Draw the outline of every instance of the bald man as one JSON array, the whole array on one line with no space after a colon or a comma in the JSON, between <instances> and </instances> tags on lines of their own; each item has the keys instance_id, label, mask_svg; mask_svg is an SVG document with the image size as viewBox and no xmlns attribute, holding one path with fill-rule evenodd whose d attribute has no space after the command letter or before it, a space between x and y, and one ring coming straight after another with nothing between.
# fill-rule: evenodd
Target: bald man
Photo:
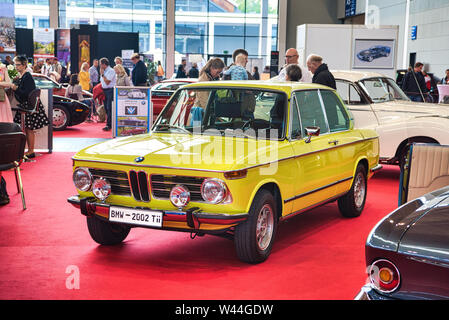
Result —
<instances>
[{"instance_id":1,"label":"bald man","mask_svg":"<svg viewBox=\"0 0 449 320\"><path fill-rule=\"evenodd\" d=\"M291 64L294 64L299 66L301 70L302 76L300 80L298 81L308 83L312 83L312 74L305 68L299 64L299 56L298 52L295 48L291 48L286 51L285 56L285 60L286 64L283 67L278 76L273 78L275 80L286 81L286 67Z\"/></svg>"}]
</instances>

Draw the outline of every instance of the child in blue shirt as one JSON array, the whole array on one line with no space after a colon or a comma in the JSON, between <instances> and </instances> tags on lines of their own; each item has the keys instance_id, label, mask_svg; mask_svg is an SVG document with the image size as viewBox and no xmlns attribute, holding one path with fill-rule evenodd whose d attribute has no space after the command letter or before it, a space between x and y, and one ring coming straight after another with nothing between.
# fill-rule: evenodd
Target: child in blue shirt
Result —
<instances>
[{"instance_id":1,"label":"child in blue shirt","mask_svg":"<svg viewBox=\"0 0 449 320\"><path fill-rule=\"evenodd\" d=\"M248 80L248 76L247 72L245 68L246 61L246 57L242 54L237 55L237 56L235 60L235 64L230 67L229 69L224 72L224 75L229 75L231 76L231 80Z\"/></svg>"}]
</instances>

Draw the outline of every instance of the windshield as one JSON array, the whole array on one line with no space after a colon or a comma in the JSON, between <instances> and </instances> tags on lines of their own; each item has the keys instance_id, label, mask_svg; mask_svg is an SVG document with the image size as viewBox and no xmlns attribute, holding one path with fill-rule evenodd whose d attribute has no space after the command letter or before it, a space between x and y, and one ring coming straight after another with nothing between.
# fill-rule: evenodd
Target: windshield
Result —
<instances>
[{"instance_id":1,"label":"windshield","mask_svg":"<svg viewBox=\"0 0 449 320\"><path fill-rule=\"evenodd\" d=\"M258 89L220 88L194 88L178 90L175 95L169 102L153 127L154 132L174 131L187 134L203 134L240 135L244 137L270 139L283 139L285 129L285 112L287 105L287 94Z\"/></svg>"},{"instance_id":2,"label":"windshield","mask_svg":"<svg viewBox=\"0 0 449 320\"><path fill-rule=\"evenodd\" d=\"M392 79L386 78L373 78L369 79L365 79L360 81L359 83L361 86L368 94L374 103L386 102L390 101L399 100L409 101L409 99L401 89L397 85Z\"/></svg>"}]
</instances>

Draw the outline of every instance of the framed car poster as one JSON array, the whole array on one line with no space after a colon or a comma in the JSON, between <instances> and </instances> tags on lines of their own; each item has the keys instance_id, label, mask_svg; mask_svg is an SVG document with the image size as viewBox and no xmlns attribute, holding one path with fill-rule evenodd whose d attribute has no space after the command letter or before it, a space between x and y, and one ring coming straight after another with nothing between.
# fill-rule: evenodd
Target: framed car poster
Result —
<instances>
[{"instance_id":1,"label":"framed car poster","mask_svg":"<svg viewBox=\"0 0 449 320\"><path fill-rule=\"evenodd\" d=\"M395 40L393 39L378 40L368 39L355 39L353 49L353 68L368 69L393 69L395 60Z\"/></svg>"},{"instance_id":2,"label":"framed car poster","mask_svg":"<svg viewBox=\"0 0 449 320\"><path fill-rule=\"evenodd\" d=\"M123 87L115 87L114 101L114 105L112 117L113 121L113 137L127 136L146 133L148 133L153 120L153 116L151 100L151 89L148 87Z\"/></svg>"}]
</instances>

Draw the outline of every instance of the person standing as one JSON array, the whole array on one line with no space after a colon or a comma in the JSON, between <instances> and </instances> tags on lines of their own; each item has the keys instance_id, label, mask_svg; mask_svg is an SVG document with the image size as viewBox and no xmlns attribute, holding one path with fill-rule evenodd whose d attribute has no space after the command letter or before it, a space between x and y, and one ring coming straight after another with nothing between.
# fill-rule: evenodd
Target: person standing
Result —
<instances>
[{"instance_id":1,"label":"person standing","mask_svg":"<svg viewBox=\"0 0 449 320\"><path fill-rule=\"evenodd\" d=\"M117 75L116 87L117 86L131 86L131 84L128 76L123 66L124 65L118 64L113 68Z\"/></svg>"},{"instance_id":2,"label":"person standing","mask_svg":"<svg viewBox=\"0 0 449 320\"><path fill-rule=\"evenodd\" d=\"M14 57L14 65L19 74L19 80L18 84L10 84L10 88L14 91L16 100L18 101L20 105L28 104L28 99L31 92L37 88L31 73L27 71L27 61L26 57L20 56ZM35 156L34 150L35 142L35 131L49 125L49 121L45 113L44 108L40 101L36 112L25 114L25 131L28 148L28 151L24 154L29 158L34 158ZM17 112L14 118L14 122L21 124L21 113Z\"/></svg>"},{"instance_id":3,"label":"person standing","mask_svg":"<svg viewBox=\"0 0 449 320\"><path fill-rule=\"evenodd\" d=\"M98 59L94 59L92 63L93 63L89 70L90 81L92 85L92 89L94 87L100 82L98 69L99 65L99 63Z\"/></svg>"},{"instance_id":4,"label":"person standing","mask_svg":"<svg viewBox=\"0 0 449 320\"><path fill-rule=\"evenodd\" d=\"M312 83L312 74L304 67L299 64L299 55L298 51L294 48L291 48L286 51L285 56L285 64L282 68L278 76L274 77L273 80L286 81L286 67L291 64L295 64L299 66L301 70L302 77L300 80L300 82L308 83Z\"/></svg>"},{"instance_id":5,"label":"person standing","mask_svg":"<svg viewBox=\"0 0 449 320\"><path fill-rule=\"evenodd\" d=\"M116 74L113 68L110 67L109 59L105 58L101 58L99 62L100 62L100 70L101 78L100 76L101 86L105 96L104 106L106 110L107 116L107 123L103 130L106 131L110 131L112 126L112 118L111 120L112 112L113 89L116 84Z\"/></svg>"},{"instance_id":6,"label":"person standing","mask_svg":"<svg viewBox=\"0 0 449 320\"><path fill-rule=\"evenodd\" d=\"M197 63L193 63L192 66L193 67L189 70L188 77L191 78L198 78L199 76L199 72Z\"/></svg>"},{"instance_id":7,"label":"person standing","mask_svg":"<svg viewBox=\"0 0 449 320\"><path fill-rule=\"evenodd\" d=\"M36 63L33 67L33 72L36 73L41 73L42 68L44 64L44 59L40 58L39 58Z\"/></svg>"},{"instance_id":8,"label":"person standing","mask_svg":"<svg viewBox=\"0 0 449 320\"><path fill-rule=\"evenodd\" d=\"M81 65L81 69L78 78L80 86L81 84L82 90L84 90L89 91L91 88L90 76L89 71L89 66L87 62L85 62Z\"/></svg>"},{"instance_id":9,"label":"person standing","mask_svg":"<svg viewBox=\"0 0 449 320\"><path fill-rule=\"evenodd\" d=\"M176 78L187 78L186 70L186 66L187 62L185 58L184 59L183 57L182 62L178 67L177 74L176 73Z\"/></svg>"},{"instance_id":10,"label":"person standing","mask_svg":"<svg viewBox=\"0 0 449 320\"><path fill-rule=\"evenodd\" d=\"M285 68L286 72L286 81L292 81L299 82L302 77L302 71L299 65L295 64L290 64L292 65L289 65Z\"/></svg>"},{"instance_id":11,"label":"person standing","mask_svg":"<svg viewBox=\"0 0 449 320\"><path fill-rule=\"evenodd\" d=\"M158 61L157 74L157 81L162 81L164 77L164 70L162 66L160 61Z\"/></svg>"},{"instance_id":12,"label":"person standing","mask_svg":"<svg viewBox=\"0 0 449 320\"><path fill-rule=\"evenodd\" d=\"M254 80L260 80L260 73L259 75L258 67L256 66L253 67L253 72L252 76Z\"/></svg>"},{"instance_id":13,"label":"person standing","mask_svg":"<svg viewBox=\"0 0 449 320\"><path fill-rule=\"evenodd\" d=\"M402 89L411 100L417 102L423 102L424 93L428 92L426 85L425 79L422 71L424 66L421 62L417 62L412 70L409 71L404 77L402 84Z\"/></svg>"},{"instance_id":14,"label":"person standing","mask_svg":"<svg viewBox=\"0 0 449 320\"><path fill-rule=\"evenodd\" d=\"M114 62L116 66L119 65L121 65L124 69L126 73L126 74L129 78L130 72L130 71L127 67L123 66L123 60L122 58L117 56L116 58L115 56Z\"/></svg>"},{"instance_id":15,"label":"person standing","mask_svg":"<svg viewBox=\"0 0 449 320\"><path fill-rule=\"evenodd\" d=\"M6 93L6 88L10 88L12 82L10 78L9 77L6 65L0 65L0 122L13 122L13 119L9 99Z\"/></svg>"},{"instance_id":16,"label":"person standing","mask_svg":"<svg viewBox=\"0 0 449 320\"><path fill-rule=\"evenodd\" d=\"M312 54L307 58L307 66L309 70L313 75L312 82L330 87L336 90L336 82L332 74L329 70L327 64L323 63L323 59L320 55Z\"/></svg>"},{"instance_id":17,"label":"person standing","mask_svg":"<svg viewBox=\"0 0 449 320\"><path fill-rule=\"evenodd\" d=\"M441 80L441 84L448 84L449 86L449 70L448 68L445 72L445 77Z\"/></svg>"},{"instance_id":18,"label":"person standing","mask_svg":"<svg viewBox=\"0 0 449 320\"><path fill-rule=\"evenodd\" d=\"M134 67L131 73L131 76L132 82L134 86L147 86L148 75L147 72L147 68L144 62L140 60L140 56L138 53L134 53L131 58L132 61L134 65Z\"/></svg>"},{"instance_id":19,"label":"person standing","mask_svg":"<svg viewBox=\"0 0 449 320\"><path fill-rule=\"evenodd\" d=\"M41 73L49 78L52 71L52 67L50 58L46 58L45 63L42 67L41 69Z\"/></svg>"}]
</instances>

